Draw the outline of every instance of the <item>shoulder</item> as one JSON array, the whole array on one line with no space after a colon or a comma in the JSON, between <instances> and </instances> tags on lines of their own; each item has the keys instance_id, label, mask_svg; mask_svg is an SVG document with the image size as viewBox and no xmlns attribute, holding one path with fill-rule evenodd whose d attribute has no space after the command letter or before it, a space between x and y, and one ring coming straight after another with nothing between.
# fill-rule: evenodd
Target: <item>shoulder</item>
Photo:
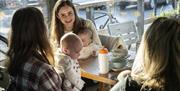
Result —
<instances>
[{"instance_id":1,"label":"shoulder","mask_svg":"<svg viewBox=\"0 0 180 91\"><path fill-rule=\"evenodd\" d=\"M33 87L33 88L38 90L39 91L47 91L48 88L48 91L57 91L61 89L61 84L62 80L61 78L56 72L52 66L35 57L31 57L23 66L22 71L22 75L17 79L20 79L26 83L31 87L29 88Z\"/></svg>"},{"instance_id":2,"label":"shoulder","mask_svg":"<svg viewBox=\"0 0 180 91\"><path fill-rule=\"evenodd\" d=\"M38 59L34 57L31 57L27 63L25 63L24 68L25 71L30 72L35 72L33 73L38 75L36 76L42 76L40 75L44 74L44 72L50 71L54 71L53 67L50 65L46 63L45 63Z\"/></svg>"},{"instance_id":3,"label":"shoulder","mask_svg":"<svg viewBox=\"0 0 180 91\"><path fill-rule=\"evenodd\" d=\"M96 29L93 22L91 20L87 19L85 21L85 26L89 28L90 28L94 35L96 33L97 35Z\"/></svg>"},{"instance_id":4,"label":"shoulder","mask_svg":"<svg viewBox=\"0 0 180 91\"><path fill-rule=\"evenodd\" d=\"M68 63L72 60L71 59L69 56L62 53L58 53L57 55L56 53L56 60L59 62L57 63L61 62L60 63L62 62L64 63Z\"/></svg>"},{"instance_id":5,"label":"shoulder","mask_svg":"<svg viewBox=\"0 0 180 91\"><path fill-rule=\"evenodd\" d=\"M61 66L66 68L67 67L71 65L72 63L71 58L68 56L62 53L59 53L55 55L55 61L56 59L55 65L57 66Z\"/></svg>"},{"instance_id":6,"label":"shoulder","mask_svg":"<svg viewBox=\"0 0 180 91\"><path fill-rule=\"evenodd\" d=\"M133 80L131 76L128 76L127 78L126 87L126 91L141 91L139 90L146 91L156 91L156 90L150 87L146 87L142 88L142 84L138 83L137 81Z\"/></svg>"},{"instance_id":7,"label":"shoulder","mask_svg":"<svg viewBox=\"0 0 180 91\"><path fill-rule=\"evenodd\" d=\"M126 76L122 76L118 77L118 81L119 79L118 83L116 83L110 91L122 91L120 90L125 91L140 91L140 87L141 89L140 85L137 84L135 80L134 82L131 77L128 75Z\"/></svg>"},{"instance_id":8,"label":"shoulder","mask_svg":"<svg viewBox=\"0 0 180 91\"><path fill-rule=\"evenodd\" d=\"M93 22L91 20L87 19L86 18L85 23L88 27L89 26L93 24Z\"/></svg>"},{"instance_id":9,"label":"shoulder","mask_svg":"<svg viewBox=\"0 0 180 91\"><path fill-rule=\"evenodd\" d=\"M141 87L140 83L139 85L134 79L133 81L131 76L129 76L127 77L126 86L126 90L129 91L140 91Z\"/></svg>"},{"instance_id":10,"label":"shoulder","mask_svg":"<svg viewBox=\"0 0 180 91\"><path fill-rule=\"evenodd\" d=\"M88 27L92 28L90 27L94 26L92 21L88 19L86 19L81 18L78 20L80 20L79 24L80 23L84 26Z\"/></svg>"}]
</instances>

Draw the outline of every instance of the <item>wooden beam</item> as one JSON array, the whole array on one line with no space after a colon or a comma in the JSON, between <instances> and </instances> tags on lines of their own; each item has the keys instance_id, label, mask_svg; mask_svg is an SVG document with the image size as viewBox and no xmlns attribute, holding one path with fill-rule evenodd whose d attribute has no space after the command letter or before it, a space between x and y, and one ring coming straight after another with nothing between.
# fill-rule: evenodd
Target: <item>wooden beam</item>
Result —
<instances>
[{"instance_id":1,"label":"wooden beam","mask_svg":"<svg viewBox=\"0 0 180 91\"><path fill-rule=\"evenodd\" d=\"M95 75L82 70L81 71L81 77L82 77L94 80L105 83L111 85L115 85L116 83L116 81L114 80L109 79L104 77Z\"/></svg>"}]
</instances>

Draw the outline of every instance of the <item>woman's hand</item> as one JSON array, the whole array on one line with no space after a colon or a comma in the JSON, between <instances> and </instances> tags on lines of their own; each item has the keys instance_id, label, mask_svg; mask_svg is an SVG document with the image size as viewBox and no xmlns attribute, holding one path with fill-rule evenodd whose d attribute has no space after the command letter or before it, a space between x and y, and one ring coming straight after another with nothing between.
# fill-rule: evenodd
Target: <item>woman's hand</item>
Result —
<instances>
[{"instance_id":1,"label":"woman's hand","mask_svg":"<svg viewBox=\"0 0 180 91\"><path fill-rule=\"evenodd\" d=\"M131 70L126 70L122 71L118 76L117 79L119 79L121 77L126 77L126 76L131 74Z\"/></svg>"}]
</instances>

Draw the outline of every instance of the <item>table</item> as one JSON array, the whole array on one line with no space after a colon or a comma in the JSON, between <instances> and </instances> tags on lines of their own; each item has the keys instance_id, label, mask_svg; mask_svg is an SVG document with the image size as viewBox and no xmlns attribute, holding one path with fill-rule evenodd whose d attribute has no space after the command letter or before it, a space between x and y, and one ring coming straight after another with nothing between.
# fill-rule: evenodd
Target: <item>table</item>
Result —
<instances>
[{"instance_id":1,"label":"table","mask_svg":"<svg viewBox=\"0 0 180 91\"><path fill-rule=\"evenodd\" d=\"M108 74L99 74L98 62L98 58L96 57L91 57L86 60L79 60L79 62L81 69L81 75L82 77L94 80L100 82L100 91L105 91L104 88L105 90L104 84L113 85L115 85L117 81L115 80L113 80L109 78L112 74L110 71Z\"/></svg>"},{"instance_id":2,"label":"table","mask_svg":"<svg viewBox=\"0 0 180 91\"><path fill-rule=\"evenodd\" d=\"M111 4L115 1L111 0L88 0L90 1L80 2L75 2L76 7L79 9L91 7L99 6L109 4Z\"/></svg>"},{"instance_id":3,"label":"table","mask_svg":"<svg viewBox=\"0 0 180 91\"><path fill-rule=\"evenodd\" d=\"M94 7L97 6L105 5L110 6L106 4L113 4L114 2L114 0L88 0L90 1L80 2L74 2L75 6L77 9L81 9L85 8L86 10L86 18L91 20L94 21Z\"/></svg>"}]
</instances>

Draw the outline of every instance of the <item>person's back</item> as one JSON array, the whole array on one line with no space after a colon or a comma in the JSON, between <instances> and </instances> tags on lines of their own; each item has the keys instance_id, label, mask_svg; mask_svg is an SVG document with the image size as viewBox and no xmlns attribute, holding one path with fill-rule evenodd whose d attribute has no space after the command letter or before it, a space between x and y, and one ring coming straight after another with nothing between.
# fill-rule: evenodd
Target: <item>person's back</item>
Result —
<instances>
[{"instance_id":1,"label":"person's back","mask_svg":"<svg viewBox=\"0 0 180 91\"><path fill-rule=\"evenodd\" d=\"M144 50L144 38L146 31L145 31L142 37L142 39L139 47L134 61L131 71L131 75L135 75L141 72L142 72L143 65L144 61L144 54L143 56L144 52L143 54ZM159 25L160 24L165 20L168 18L166 17L160 17L155 20L153 22L150 27L149 27L147 31L155 30Z\"/></svg>"},{"instance_id":2,"label":"person's back","mask_svg":"<svg viewBox=\"0 0 180 91\"><path fill-rule=\"evenodd\" d=\"M121 91L135 91L135 88L140 91L179 91L180 87L180 71L179 73L180 65L180 24L177 20L173 19L166 19L161 22L161 24L157 25L157 27L153 29L148 29L144 36L144 41L143 39L144 44L144 48L143 55L144 56L143 63L142 72L141 72L136 75L132 75L124 78L122 74L119 75L119 80L121 81L125 81L125 84L123 85L119 81L118 85L120 86L114 86L111 91L117 91L114 89L120 89L124 88L125 89Z\"/></svg>"},{"instance_id":3,"label":"person's back","mask_svg":"<svg viewBox=\"0 0 180 91\"><path fill-rule=\"evenodd\" d=\"M8 89L8 91L62 91L61 87L62 81L61 77L59 76L51 65L53 65L54 61L54 57L47 37L47 32L42 13L37 8L31 7L26 7L28 8L23 8L16 11L13 17L11 24L11 29L10 46L8 53L9 59L10 57L10 64L8 68L8 71L11 77L11 83Z\"/></svg>"},{"instance_id":4,"label":"person's back","mask_svg":"<svg viewBox=\"0 0 180 91\"><path fill-rule=\"evenodd\" d=\"M34 54L22 67L21 74L19 74L15 77L12 76L12 82L8 90L9 91L47 91L51 90L54 91L59 91L61 87L61 80L63 80L59 77L60 76L54 73L56 73L52 66L49 65L44 63L45 62L41 62L42 59L38 59ZM53 82L48 81L50 80L53 80ZM50 76L50 78L48 77L46 76ZM54 87L52 86L50 85L54 85ZM49 84L49 86L46 85Z\"/></svg>"},{"instance_id":5,"label":"person's back","mask_svg":"<svg viewBox=\"0 0 180 91\"><path fill-rule=\"evenodd\" d=\"M79 36L83 43L83 47L80 53L80 55L78 59L86 59L90 57L91 56L97 56L99 48L100 48L100 46L92 42L93 38L92 40L93 35L92 30L90 28L86 27L81 27L83 28L80 28L78 35Z\"/></svg>"}]
</instances>

